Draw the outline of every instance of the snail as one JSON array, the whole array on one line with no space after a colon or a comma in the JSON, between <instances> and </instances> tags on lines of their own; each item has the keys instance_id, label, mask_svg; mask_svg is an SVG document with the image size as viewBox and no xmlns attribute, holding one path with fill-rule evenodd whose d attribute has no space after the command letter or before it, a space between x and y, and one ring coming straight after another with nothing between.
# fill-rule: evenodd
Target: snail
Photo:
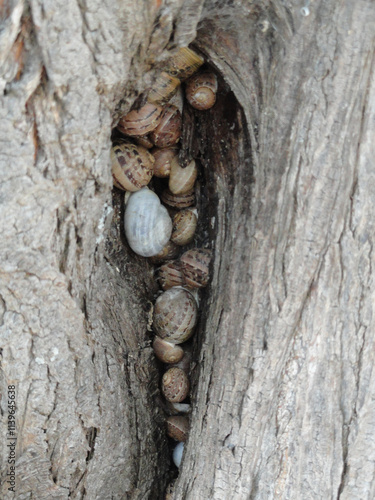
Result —
<instances>
[{"instance_id":1,"label":"snail","mask_svg":"<svg viewBox=\"0 0 375 500\"><path fill-rule=\"evenodd\" d=\"M147 103L139 109L134 109L121 118L117 126L118 129L124 134L130 136L142 136L147 134L156 128L161 119L163 111L163 107L159 105L150 103Z\"/></svg>"},{"instance_id":2,"label":"snail","mask_svg":"<svg viewBox=\"0 0 375 500\"><path fill-rule=\"evenodd\" d=\"M159 76L156 79L152 87L148 92L147 101L151 103L163 105L167 103L176 93L181 83L179 79L172 76L165 72L161 72Z\"/></svg>"},{"instance_id":3,"label":"snail","mask_svg":"<svg viewBox=\"0 0 375 500\"><path fill-rule=\"evenodd\" d=\"M170 402L177 403L182 402L188 396L190 387L190 383L188 378L184 371L176 367L172 367L167 370L164 374L162 378L161 388L164 396L166 400Z\"/></svg>"},{"instance_id":4,"label":"snail","mask_svg":"<svg viewBox=\"0 0 375 500\"><path fill-rule=\"evenodd\" d=\"M217 83L217 78L215 74L206 70L205 72L201 72L194 75L186 82L185 92L187 100L192 107L199 110L208 110L216 103Z\"/></svg>"},{"instance_id":5,"label":"snail","mask_svg":"<svg viewBox=\"0 0 375 500\"><path fill-rule=\"evenodd\" d=\"M168 364L171 363L178 363L182 359L184 355L184 351L179 345L173 344L164 340L157 336L156 335L153 343L153 347L156 357L161 361Z\"/></svg>"},{"instance_id":6,"label":"snail","mask_svg":"<svg viewBox=\"0 0 375 500\"><path fill-rule=\"evenodd\" d=\"M155 146L162 148L171 146L178 142L181 134L182 119L181 114L177 107L171 104L167 104L164 108L161 118L158 124L155 129L151 132L150 137Z\"/></svg>"},{"instance_id":7,"label":"snail","mask_svg":"<svg viewBox=\"0 0 375 500\"><path fill-rule=\"evenodd\" d=\"M179 261L169 261L161 266L158 271L158 280L160 285L163 290L167 290L175 286L182 286L184 283L184 277L182 272L181 265Z\"/></svg>"},{"instance_id":8,"label":"snail","mask_svg":"<svg viewBox=\"0 0 375 500\"><path fill-rule=\"evenodd\" d=\"M200 66L204 63L204 59L195 52L187 47L184 47L179 49L175 55L171 57L165 69L166 72L171 75L177 77L181 80L183 80L187 78L197 71Z\"/></svg>"},{"instance_id":9,"label":"snail","mask_svg":"<svg viewBox=\"0 0 375 500\"><path fill-rule=\"evenodd\" d=\"M178 148L175 146L167 148L154 148L150 151L154 157L155 161L154 166L154 176L162 178L166 178L170 175L171 167L172 160L178 155Z\"/></svg>"},{"instance_id":10,"label":"snail","mask_svg":"<svg viewBox=\"0 0 375 500\"><path fill-rule=\"evenodd\" d=\"M195 248L187 251L181 256L180 260L185 279L186 284L192 287L201 288L207 286L209 277L209 266L211 259L211 250L199 248Z\"/></svg>"},{"instance_id":11,"label":"snail","mask_svg":"<svg viewBox=\"0 0 375 500\"><path fill-rule=\"evenodd\" d=\"M161 194L161 198L162 202L169 206L173 208L186 208L194 205L195 201L195 196L194 189L182 194L176 195L172 193L169 189L165 189Z\"/></svg>"},{"instance_id":12,"label":"snail","mask_svg":"<svg viewBox=\"0 0 375 500\"><path fill-rule=\"evenodd\" d=\"M173 226L171 238L171 241L176 244L181 246L185 245L189 243L193 240L198 221L197 210L196 208L188 208L182 210L176 214L173 218Z\"/></svg>"},{"instance_id":13,"label":"snail","mask_svg":"<svg viewBox=\"0 0 375 500\"><path fill-rule=\"evenodd\" d=\"M162 206L157 195L147 188L142 188L141 190L131 194L126 207L124 220L126 237L129 244L133 251L139 255L146 257L157 255L167 243L170 238L172 229L172 222L170 217L166 208Z\"/></svg>"},{"instance_id":14,"label":"snail","mask_svg":"<svg viewBox=\"0 0 375 500\"><path fill-rule=\"evenodd\" d=\"M183 453L184 449L184 442L179 442L174 449L172 455L173 461L177 468L179 468L181 464L182 460Z\"/></svg>"},{"instance_id":15,"label":"snail","mask_svg":"<svg viewBox=\"0 0 375 500\"><path fill-rule=\"evenodd\" d=\"M137 146L129 142L122 142L113 146L111 150L111 155L112 173L115 186L121 189L133 192L138 190L147 185L151 180L153 173L154 158L146 149L141 146Z\"/></svg>"},{"instance_id":16,"label":"snail","mask_svg":"<svg viewBox=\"0 0 375 500\"><path fill-rule=\"evenodd\" d=\"M170 192L176 195L180 194L184 194L190 191L194 186L195 181L197 177L198 171L195 160L191 160L186 168L181 167L178 160L178 155L172 161L171 165L171 169L169 179L169 188Z\"/></svg>"},{"instance_id":17,"label":"snail","mask_svg":"<svg viewBox=\"0 0 375 500\"><path fill-rule=\"evenodd\" d=\"M175 344L179 344L184 342L192 336L197 320L197 304L192 294L183 288L175 287L162 293L157 299L155 303L153 317L153 327L157 335L166 340Z\"/></svg>"},{"instance_id":18,"label":"snail","mask_svg":"<svg viewBox=\"0 0 375 500\"><path fill-rule=\"evenodd\" d=\"M178 246L174 243L170 241L169 240L159 253L153 256L149 259L151 263L156 264L160 264L161 262L173 259L178 256L179 250Z\"/></svg>"},{"instance_id":19,"label":"snail","mask_svg":"<svg viewBox=\"0 0 375 500\"><path fill-rule=\"evenodd\" d=\"M183 416L171 416L166 419L167 435L177 441L184 442L187 440L189 429L189 421L187 417Z\"/></svg>"}]
</instances>

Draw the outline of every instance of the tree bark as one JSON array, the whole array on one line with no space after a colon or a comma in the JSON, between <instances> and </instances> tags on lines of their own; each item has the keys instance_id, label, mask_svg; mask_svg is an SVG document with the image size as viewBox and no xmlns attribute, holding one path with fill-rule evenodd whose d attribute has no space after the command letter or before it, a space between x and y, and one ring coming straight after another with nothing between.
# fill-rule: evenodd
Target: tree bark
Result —
<instances>
[{"instance_id":1,"label":"tree bark","mask_svg":"<svg viewBox=\"0 0 375 500\"><path fill-rule=\"evenodd\" d=\"M205 237L214 251L211 282L202 299L200 324L195 337L191 428L174 494L174 499L371 499L375 497L374 318L374 190L375 77L374 73L375 5L369 0L253 1L180 0L136 2L19 0L1 2L2 29L0 33L1 89L1 236L0 280L1 376L2 498L159 499L173 474L159 389L160 370L150 347L149 316L157 289L151 265L128 249L122 229L122 194L112 189L109 157L111 130L139 93L148 87L175 47L193 43L220 76L217 104L210 112L194 114L192 150L203 166L203 201L208 231ZM14 385L16 398L16 494L8 490L9 454L9 387Z\"/></svg>"}]
</instances>

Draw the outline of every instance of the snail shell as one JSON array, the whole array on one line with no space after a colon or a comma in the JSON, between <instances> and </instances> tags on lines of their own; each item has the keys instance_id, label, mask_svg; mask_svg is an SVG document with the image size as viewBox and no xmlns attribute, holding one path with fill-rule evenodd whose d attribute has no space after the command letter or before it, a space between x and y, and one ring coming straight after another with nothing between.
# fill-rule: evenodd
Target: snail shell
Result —
<instances>
[{"instance_id":1,"label":"snail shell","mask_svg":"<svg viewBox=\"0 0 375 500\"><path fill-rule=\"evenodd\" d=\"M174 492L175 481L172 481L172 482L168 484L166 491L165 498L165 500L173 500L173 496Z\"/></svg>"},{"instance_id":2,"label":"snail shell","mask_svg":"<svg viewBox=\"0 0 375 500\"><path fill-rule=\"evenodd\" d=\"M184 276L182 272L181 265L179 261L171 261L164 264L159 268L158 273L158 280L160 285L163 290L167 290L175 286L182 286L184 283Z\"/></svg>"},{"instance_id":3,"label":"snail shell","mask_svg":"<svg viewBox=\"0 0 375 500\"><path fill-rule=\"evenodd\" d=\"M160 295L157 299L154 307L153 328L159 336L172 343L177 344L183 343L192 335L197 322L197 305L195 300L191 293L182 288L171 288Z\"/></svg>"},{"instance_id":4,"label":"snail shell","mask_svg":"<svg viewBox=\"0 0 375 500\"><path fill-rule=\"evenodd\" d=\"M134 192L147 185L151 180L153 173L154 158L146 149L141 146L137 146L129 142L124 142L119 144L115 144L111 150L111 156L112 172L115 186L121 189Z\"/></svg>"},{"instance_id":5,"label":"snail shell","mask_svg":"<svg viewBox=\"0 0 375 500\"><path fill-rule=\"evenodd\" d=\"M176 244L181 246L185 245L189 243L193 240L197 225L198 218L197 215L197 210L194 208L187 208L177 213L173 218L173 227L172 231L171 240Z\"/></svg>"},{"instance_id":6,"label":"snail shell","mask_svg":"<svg viewBox=\"0 0 375 500\"><path fill-rule=\"evenodd\" d=\"M200 110L206 110L211 108L216 103L217 83L217 78L215 74L207 71L208 72L202 72L192 76L186 83L186 87L185 91L187 100L193 108Z\"/></svg>"},{"instance_id":7,"label":"snail shell","mask_svg":"<svg viewBox=\"0 0 375 500\"><path fill-rule=\"evenodd\" d=\"M184 447L184 442L179 442L174 449L172 455L173 461L177 468L179 468L181 464L183 455Z\"/></svg>"},{"instance_id":8,"label":"snail shell","mask_svg":"<svg viewBox=\"0 0 375 500\"><path fill-rule=\"evenodd\" d=\"M181 134L182 121L182 117L180 112L176 106L169 104L164 107L162 116L160 121L157 126L150 135L150 139L151 139L155 146L162 148L171 146L178 142Z\"/></svg>"},{"instance_id":9,"label":"snail shell","mask_svg":"<svg viewBox=\"0 0 375 500\"><path fill-rule=\"evenodd\" d=\"M182 168L179 163L178 156L177 156L172 160L169 181L169 189L174 195L183 194L189 192L194 186L195 181L197 177L198 171L196 163L193 159L186 168Z\"/></svg>"},{"instance_id":10,"label":"snail shell","mask_svg":"<svg viewBox=\"0 0 375 500\"><path fill-rule=\"evenodd\" d=\"M161 195L161 200L167 205L171 207L178 208L186 208L194 205L195 201L195 197L194 188L183 194L174 195L169 189L165 189Z\"/></svg>"},{"instance_id":11,"label":"snail shell","mask_svg":"<svg viewBox=\"0 0 375 500\"><path fill-rule=\"evenodd\" d=\"M154 169L154 174L156 177L165 178L170 175L171 167L172 160L178 155L178 148L174 146L167 148L155 148L151 150L151 152L155 158Z\"/></svg>"},{"instance_id":12,"label":"snail shell","mask_svg":"<svg viewBox=\"0 0 375 500\"><path fill-rule=\"evenodd\" d=\"M190 49L186 47L179 49L177 53L171 58L165 70L169 74L179 78L181 81L187 78L197 71L200 66L204 63L204 59L196 53Z\"/></svg>"},{"instance_id":13,"label":"snail shell","mask_svg":"<svg viewBox=\"0 0 375 500\"><path fill-rule=\"evenodd\" d=\"M188 378L184 371L176 367L172 367L167 370L164 374L162 378L162 385L161 383L162 392L166 400L170 402L180 402L184 400L188 395L190 387L189 379Z\"/></svg>"},{"instance_id":14,"label":"snail shell","mask_svg":"<svg viewBox=\"0 0 375 500\"><path fill-rule=\"evenodd\" d=\"M153 143L152 142L147 135L144 136L133 136L132 139L139 145L147 149L151 149L153 147Z\"/></svg>"},{"instance_id":15,"label":"snail shell","mask_svg":"<svg viewBox=\"0 0 375 500\"><path fill-rule=\"evenodd\" d=\"M139 191L130 195L129 200L126 207L124 220L125 224L125 233L129 244L133 251L139 255L146 257L157 255L164 247L170 238L172 227L172 222L170 217L166 208L162 206L157 195L147 188L144 188Z\"/></svg>"},{"instance_id":16,"label":"snail shell","mask_svg":"<svg viewBox=\"0 0 375 500\"><path fill-rule=\"evenodd\" d=\"M189 431L189 421L187 417L183 416L170 416L166 419L167 435L170 437L176 440L176 441L185 442L187 439Z\"/></svg>"},{"instance_id":17,"label":"snail shell","mask_svg":"<svg viewBox=\"0 0 375 500\"><path fill-rule=\"evenodd\" d=\"M156 79L153 85L148 94L147 99L151 103L163 105L167 103L176 93L181 83L179 79L172 76L165 72L162 72Z\"/></svg>"},{"instance_id":18,"label":"snail shell","mask_svg":"<svg viewBox=\"0 0 375 500\"><path fill-rule=\"evenodd\" d=\"M180 249L177 245L170 241L167 242L167 243L159 253L149 259L154 264L158 264L162 262L167 260L174 259L178 254Z\"/></svg>"},{"instance_id":19,"label":"snail shell","mask_svg":"<svg viewBox=\"0 0 375 500\"><path fill-rule=\"evenodd\" d=\"M188 286L199 288L207 286L209 275L209 266L211 259L212 252L208 249L195 248L187 251L181 256L180 260L185 278L185 281Z\"/></svg>"},{"instance_id":20,"label":"snail shell","mask_svg":"<svg viewBox=\"0 0 375 500\"><path fill-rule=\"evenodd\" d=\"M117 128L124 134L130 136L142 136L150 132L156 128L161 119L163 111L163 107L156 104L147 103L139 109L134 109L120 119Z\"/></svg>"},{"instance_id":21,"label":"snail shell","mask_svg":"<svg viewBox=\"0 0 375 500\"><path fill-rule=\"evenodd\" d=\"M154 340L153 345L154 352L157 358L161 361L168 364L171 363L177 363L183 358L184 354L183 349L179 346L168 342L164 340L157 336L156 335Z\"/></svg>"}]
</instances>

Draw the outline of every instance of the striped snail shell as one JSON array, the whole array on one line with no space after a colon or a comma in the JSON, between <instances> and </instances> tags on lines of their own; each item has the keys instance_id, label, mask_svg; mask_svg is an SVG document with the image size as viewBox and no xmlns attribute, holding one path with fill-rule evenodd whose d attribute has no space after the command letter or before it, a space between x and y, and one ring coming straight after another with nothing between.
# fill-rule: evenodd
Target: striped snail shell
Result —
<instances>
[{"instance_id":1,"label":"striped snail shell","mask_svg":"<svg viewBox=\"0 0 375 500\"><path fill-rule=\"evenodd\" d=\"M171 165L172 161L178 154L178 148L175 146L167 148L152 148L151 152L155 159L154 168L154 175L157 177L164 178L169 177L171 169Z\"/></svg>"},{"instance_id":2,"label":"striped snail shell","mask_svg":"<svg viewBox=\"0 0 375 500\"><path fill-rule=\"evenodd\" d=\"M117 126L118 129L124 134L130 136L142 136L149 133L157 127L161 119L163 111L163 107L156 104L148 103L138 109L134 109L121 118Z\"/></svg>"},{"instance_id":3,"label":"striped snail shell","mask_svg":"<svg viewBox=\"0 0 375 500\"><path fill-rule=\"evenodd\" d=\"M170 416L166 419L167 435L179 442L185 442L187 439L189 431L189 421L187 417L183 416Z\"/></svg>"},{"instance_id":4,"label":"striped snail shell","mask_svg":"<svg viewBox=\"0 0 375 500\"><path fill-rule=\"evenodd\" d=\"M180 402L184 400L188 396L190 387L189 379L188 378L184 371L176 367L172 367L167 370L164 374L162 378L161 388L164 396L167 401L172 402Z\"/></svg>"},{"instance_id":5,"label":"striped snail shell","mask_svg":"<svg viewBox=\"0 0 375 500\"><path fill-rule=\"evenodd\" d=\"M144 148L133 144L129 142L122 142L113 146L111 150L111 155L112 173L114 181L114 185L120 189L133 192L139 190L150 182L153 174L154 157Z\"/></svg>"},{"instance_id":6,"label":"striped snail shell","mask_svg":"<svg viewBox=\"0 0 375 500\"><path fill-rule=\"evenodd\" d=\"M182 359L184 355L184 350L178 345L170 343L164 340L157 336L156 335L154 339L153 346L154 352L157 358L161 361L168 364L174 363L178 363Z\"/></svg>"},{"instance_id":7,"label":"striped snail shell","mask_svg":"<svg viewBox=\"0 0 375 500\"><path fill-rule=\"evenodd\" d=\"M172 222L166 208L162 206L158 197L155 193L146 188L142 188L141 190L130 195L129 200L126 207L124 220L125 224L125 232L128 243L134 252L144 257L148 257L158 254L166 244L170 238L172 227Z\"/></svg>"},{"instance_id":8,"label":"striped snail shell","mask_svg":"<svg viewBox=\"0 0 375 500\"><path fill-rule=\"evenodd\" d=\"M176 106L169 104L167 104L164 108L162 116L160 121L157 126L150 135L150 139L151 139L155 146L162 148L171 146L177 143L180 137L181 133L182 121L182 117L180 112Z\"/></svg>"},{"instance_id":9,"label":"striped snail shell","mask_svg":"<svg viewBox=\"0 0 375 500\"><path fill-rule=\"evenodd\" d=\"M186 285L197 288L201 288L207 286L209 278L209 266L211 259L212 252L208 249L196 248L186 251L180 258L185 279Z\"/></svg>"},{"instance_id":10,"label":"striped snail shell","mask_svg":"<svg viewBox=\"0 0 375 500\"><path fill-rule=\"evenodd\" d=\"M164 105L175 95L181 83L179 79L172 76L165 72L161 72L156 79L152 87L149 91L147 98L147 101L156 104Z\"/></svg>"},{"instance_id":11,"label":"striped snail shell","mask_svg":"<svg viewBox=\"0 0 375 500\"><path fill-rule=\"evenodd\" d=\"M167 243L159 253L149 259L151 263L155 264L159 264L162 262L172 259L176 258L180 250L178 246L169 240Z\"/></svg>"},{"instance_id":12,"label":"striped snail shell","mask_svg":"<svg viewBox=\"0 0 375 500\"><path fill-rule=\"evenodd\" d=\"M186 208L194 205L195 201L195 197L194 188L183 194L174 195L169 189L165 189L161 194L161 198L162 202L171 207L176 208Z\"/></svg>"},{"instance_id":13,"label":"striped snail shell","mask_svg":"<svg viewBox=\"0 0 375 500\"><path fill-rule=\"evenodd\" d=\"M160 285L163 290L167 290L175 286L183 286L184 282L184 276L182 272L181 265L179 261L169 261L164 264L159 268L158 273L158 281Z\"/></svg>"},{"instance_id":14,"label":"striped snail shell","mask_svg":"<svg viewBox=\"0 0 375 500\"><path fill-rule=\"evenodd\" d=\"M177 213L173 218L173 227L172 231L171 240L176 244L181 246L185 245L189 243L193 240L197 225L198 217L197 208L187 208Z\"/></svg>"},{"instance_id":15,"label":"striped snail shell","mask_svg":"<svg viewBox=\"0 0 375 500\"><path fill-rule=\"evenodd\" d=\"M183 80L187 78L197 71L200 66L204 63L204 59L195 52L187 47L183 47L178 50L175 55L173 55L169 61L165 70L170 75L177 77L181 80Z\"/></svg>"},{"instance_id":16,"label":"striped snail shell","mask_svg":"<svg viewBox=\"0 0 375 500\"><path fill-rule=\"evenodd\" d=\"M194 186L195 181L197 177L198 171L195 160L191 160L187 167L183 168L180 166L178 156L177 156L172 160L169 181L169 189L174 195L183 194L189 192Z\"/></svg>"},{"instance_id":17,"label":"striped snail shell","mask_svg":"<svg viewBox=\"0 0 375 500\"><path fill-rule=\"evenodd\" d=\"M178 344L185 342L192 335L197 322L197 312L198 308L195 300L191 293L184 289L175 287L163 292L157 299L154 306L153 327L157 335L171 343Z\"/></svg>"},{"instance_id":18,"label":"striped snail shell","mask_svg":"<svg viewBox=\"0 0 375 500\"><path fill-rule=\"evenodd\" d=\"M200 110L208 110L216 103L217 83L217 78L215 74L211 72L205 71L192 76L186 83L185 91L187 100L193 108Z\"/></svg>"}]
</instances>

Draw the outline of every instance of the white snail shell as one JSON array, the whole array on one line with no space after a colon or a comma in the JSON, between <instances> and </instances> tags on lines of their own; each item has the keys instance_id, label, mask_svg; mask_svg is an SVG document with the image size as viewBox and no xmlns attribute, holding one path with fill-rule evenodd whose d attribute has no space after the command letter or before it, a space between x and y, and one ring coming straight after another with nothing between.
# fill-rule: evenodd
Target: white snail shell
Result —
<instances>
[{"instance_id":1,"label":"white snail shell","mask_svg":"<svg viewBox=\"0 0 375 500\"><path fill-rule=\"evenodd\" d=\"M184 442L179 442L174 449L172 457L173 457L173 461L178 468L180 467L182 460L183 453L184 449Z\"/></svg>"},{"instance_id":2,"label":"white snail shell","mask_svg":"<svg viewBox=\"0 0 375 500\"><path fill-rule=\"evenodd\" d=\"M124 220L126 237L129 244L133 251L139 255L146 257L157 255L169 241L172 230L172 222L167 210L161 203L157 195L147 188L143 188L130 196L126 207Z\"/></svg>"}]
</instances>

